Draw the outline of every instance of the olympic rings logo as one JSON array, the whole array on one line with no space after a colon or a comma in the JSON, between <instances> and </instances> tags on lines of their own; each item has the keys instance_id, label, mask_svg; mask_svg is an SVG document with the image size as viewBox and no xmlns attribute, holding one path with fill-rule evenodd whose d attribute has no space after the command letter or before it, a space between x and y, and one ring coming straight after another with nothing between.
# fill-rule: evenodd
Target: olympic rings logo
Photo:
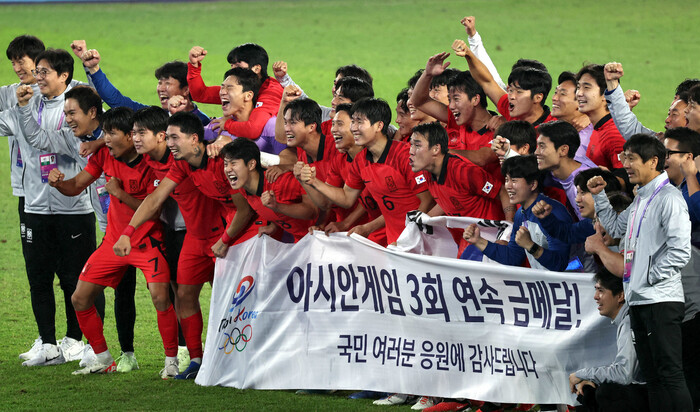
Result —
<instances>
[{"instance_id":1,"label":"olympic rings logo","mask_svg":"<svg viewBox=\"0 0 700 412\"><path fill-rule=\"evenodd\" d=\"M237 327L232 328L231 334L224 332L225 340L222 346L217 349L223 350L225 354L229 354L233 352L234 349L241 353L245 349L248 343L252 338L252 326L249 324L242 328L242 330Z\"/></svg>"}]
</instances>

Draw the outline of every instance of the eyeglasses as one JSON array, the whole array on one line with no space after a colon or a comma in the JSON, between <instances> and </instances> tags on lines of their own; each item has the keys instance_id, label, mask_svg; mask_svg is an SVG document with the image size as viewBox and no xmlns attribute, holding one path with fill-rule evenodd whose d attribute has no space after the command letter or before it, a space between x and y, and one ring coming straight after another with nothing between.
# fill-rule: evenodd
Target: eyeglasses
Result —
<instances>
[{"instance_id":1,"label":"eyeglasses","mask_svg":"<svg viewBox=\"0 0 700 412\"><path fill-rule=\"evenodd\" d=\"M31 70L32 75L36 78L45 78L51 71L52 70L44 69L39 70L33 69L35 70Z\"/></svg>"},{"instance_id":2,"label":"eyeglasses","mask_svg":"<svg viewBox=\"0 0 700 412\"><path fill-rule=\"evenodd\" d=\"M676 154L686 154L691 152L686 151L668 150L666 152L666 158L668 159L671 155Z\"/></svg>"},{"instance_id":3,"label":"eyeglasses","mask_svg":"<svg viewBox=\"0 0 700 412\"><path fill-rule=\"evenodd\" d=\"M623 152L622 152L617 155L618 160L623 163L628 160L632 162L631 155L628 155Z\"/></svg>"}]
</instances>

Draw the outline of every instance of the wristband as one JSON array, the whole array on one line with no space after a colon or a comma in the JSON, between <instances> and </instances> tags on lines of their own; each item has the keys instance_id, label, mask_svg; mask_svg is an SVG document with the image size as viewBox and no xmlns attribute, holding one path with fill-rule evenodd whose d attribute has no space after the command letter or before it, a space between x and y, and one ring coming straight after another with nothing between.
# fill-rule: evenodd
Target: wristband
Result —
<instances>
[{"instance_id":1,"label":"wristband","mask_svg":"<svg viewBox=\"0 0 700 412\"><path fill-rule=\"evenodd\" d=\"M221 239L223 243L227 244L228 245L231 243L232 239L225 230L224 232Z\"/></svg>"},{"instance_id":2,"label":"wristband","mask_svg":"<svg viewBox=\"0 0 700 412\"><path fill-rule=\"evenodd\" d=\"M123 230L122 235L129 237L131 237L134 233L136 229L133 226L129 225Z\"/></svg>"},{"instance_id":3,"label":"wristband","mask_svg":"<svg viewBox=\"0 0 700 412\"><path fill-rule=\"evenodd\" d=\"M534 256L536 254L540 247L538 244L534 243L532 247L528 249L528 251L530 254Z\"/></svg>"}]
</instances>

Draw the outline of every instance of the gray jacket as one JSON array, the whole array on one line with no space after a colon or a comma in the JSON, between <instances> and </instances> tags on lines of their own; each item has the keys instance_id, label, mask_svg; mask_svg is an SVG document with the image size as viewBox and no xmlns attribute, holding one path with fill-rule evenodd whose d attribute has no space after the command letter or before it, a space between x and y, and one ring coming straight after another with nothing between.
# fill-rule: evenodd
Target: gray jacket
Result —
<instances>
[{"instance_id":1,"label":"gray jacket","mask_svg":"<svg viewBox=\"0 0 700 412\"><path fill-rule=\"evenodd\" d=\"M24 191L22 184L23 163L21 157L21 152L19 149L19 143L13 135L8 135L8 145L10 153L11 186L13 191L13 196L24 197ZM13 84L0 87L0 111L9 110L17 105L16 91L20 83ZM36 83L32 85L35 94L39 95L39 89Z\"/></svg>"},{"instance_id":2,"label":"gray jacket","mask_svg":"<svg viewBox=\"0 0 700 412\"><path fill-rule=\"evenodd\" d=\"M54 214L88 214L92 212L92 207L86 190L83 194L73 197L64 196L57 190L42 182L39 156L47 153L34 148L26 140L22 130L19 106L11 109L0 112L0 134L13 135L17 140L21 151L24 168L22 179L22 184L25 194L25 213L31 213L49 215ZM32 97L26 109L31 111L32 118L38 123L40 107L41 109L41 129L60 131L62 127L70 131L63 119L63 107L66 92L50 100L39 94ZM83 167L71 156L56 153L56 165L66 176L66 180L74 177ZM78 140L74 139L74 152L78 153ZM80 82L74 81L65 89L67 91Z\"/></svg>"},{"instance_id":3,"label":"gray jacket","mask_svg":"<svg viewBox=\"0 0 700 412\"><path fill-rule=\"evenodd\" d=\"M581 379L591 381L598 385L601 383L617 383L622 385L637 384L643 383L634 345L632 339L630 320L628 314L629 308L626 302L620 309L616 317L611 323L617 326L617 331L616 344L617 352L614 360L611 365L581 369L575 372L575 376Z\"/></svg>"},{"instance_id":4,"label":"gray jacket","mask_svg":"<svg viewBox=\"0 0 700 412\"><path fill-rule=\"evenodd\" d=\"M640 219L647 203L654 192L669 177L665 171L638 190L637 198L627 209L618 215L612 208L604 191L594 196L596 212L602 224L613 238L622 238L624 251L635 250L630 280L624 283L626 299L630 306L667 302L684 302L683 288L681 281L681 271L690 260L691 250L691 227L687 205L680 191L670 183L664 185L649 205L640 226ZM628 228L633 225L634 234L629 238Z\"/></svg>"},{"instance_id":5,"label":"gray jacket","mask_svg":"<svg viewBox=\"0 0 700 412\"><path fill-rule=\"evenodd\" d=\"M642 133L655 136L656 132L642 125L639 121L636 116L631 110L625 98L622 88L619 86L612 91L605 90L605 96L608 108L615 124L621 134L625 140L629 140L634 134Z\"/></svg>"}]
</instances>

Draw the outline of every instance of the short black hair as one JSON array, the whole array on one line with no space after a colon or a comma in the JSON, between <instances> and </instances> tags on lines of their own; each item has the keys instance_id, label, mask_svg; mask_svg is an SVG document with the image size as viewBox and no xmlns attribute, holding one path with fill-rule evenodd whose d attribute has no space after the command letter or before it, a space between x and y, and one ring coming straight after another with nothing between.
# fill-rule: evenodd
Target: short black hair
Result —
<instances>
[{"instance_id":1,"label":"short black hair","mask_svg":"<svg viewBox=\"0 0 700 412\"><path fill-rule=\"evenodd\" d=\"M171 77L179 82L180 88L184 88L188 86L187 77L187 64L183 62L179 61L172 61L164 64L156 69L154 73L156 80L166 79Z\"/></svg>"},{"instance_id":2,"label":"short black hair","mask_svg":"<svg viewBox=\"0 0 700 412\"><path fill-rule=\"evenodd\" d=\"M689 93L688 91L684 91L677 95L678 97L677 101L678 100L680 100L687 104L689 103Z\"/></svg>"},{"instance_id":3,"label":"short black hair","mask_svg":"<svg viewBox=\"0 0 700 412\"><path fill-rule=\"evenodd\" d=\"M463 72L459 72L448 80L447 84L448 90L463 92L471 99L478 95L480 98L480 105L482 108L486 108L488 104L484 90L472 76L468 70Z\"/></svg>"},{"instance_id":4,"label":"short black hair","mask_svg":"<svg viewBox=\"0 0 700 412\"><path fill-rule=\"evenodd\" d=\"M103 113L102 100L95 90L88 86L77 86L65 93L65 99L71 98L76 100L83 113L87 114L91 108L95 108L98 120Z\"/></svg>"},{"instance_id":5,"label":"short black hair","mask_svg":"<svg viewBox=\"0 0 700 412\"><path fill-rule=\"evenodd\" d=\"M518 67L511 72L508 78L508 85L516 85L522 89L531 91L531 99L537 94L542 94L543 97L540 103L543 107L545 105L547 97L552 85L552 80L551 76L548 72L531 67Z\"/></svg>"},{"instance_id":6,"label":"short black hair","mask_svg":"<svg viewBox=\"0 0 700 412\"><path fill-rule=\"evenodd\" d=\"M614 275L602 266L594 276L594 281L598 283L604 288L611 291L614 297L623 292L623 286L622 279L619 277Z\"/></svg>"},{"instance_id":7,"label":"short black hair","mask_svg":"<svg viewBox=\"0 0 700 412\"><path fill-rule=\"evenodd\" d=\"M606 193L610 191L621 191L621 186L618 179L614 176L612 172L596 167L597 168L592 168L581 171L574 179L575 186L579 187L583 193L588 193L589 191L587 183L590 179L596 176L601 176L607 184L605 189Z\"/></svg>"},{"instance_id":8,"label":"short black hair","mask_svg":"<svg viewBox=\"0 0 700 412\"><path fill-rule=\"evenodd\" d=\"M694 86L688 90L688 102L692 101L696 103L700 103L700 84Z\"/></svg>"},{"instance_id":9,"label":"short black hair","mask_svg":"<svg viewBox=\"0 0 700 412\"><path fill-rule=\"evenodd\" d=\"M448 143L449 141L447 133L444 127L438 122L431 122L418 125L413 128L413 132L422 135L427 139L429 147L432 147L439 143L441 149L441 153L445 156L448 152Z\"/></svg>"},{"instance_id":10,"label":"short black hair","mask_svg":"<svg viewBox=\"0 0 700 412\"><path fill-rule=\"evenodd\" d=\"M569 71L564 71L559 75L558 79L558 83L556 84L560 85L565 82L569 81L573 83L575 87L577 85L577 81L576 76L573 72Z\"/></svg>"},{"instance_id":11,"label":"short black hair","mask_svg":"<svg viewBox=\"0 0 700 412\"><path fill-rule=\"evenodd\" d=\"M569 123L562 120L558 120L541 124L538 129L539 134L548 138L553 144L556 150L563 145L568 145L568 151L567 156L572 159L573 159L580 144L580 137L575 127Z\"/></svg>"},{"instance_id":12,"label":"short black hair","mask_svg":"<svg viewBox=\"0 0 700 412\"><path fill-rule=\"evenodd\" d=\"M22 59L25 55L34 61L39 54L45 50L44 43L37 37L29 35L22 35L14 38L9 44L6 50L6 55L9 60L17 60Z\"/></svg>"},{"instance_id":13,"label":"short black hair","mask_svg":"<svg viewBox=\"0 0 700 412\"><path fill-rule=\"evenodd\" d=\"M371 98L367 99L362 99L354 103L352 107L352 111L351 115L358 114L364 115L370 122L372 124L382 121L383 123L382 134L386 136L388 131L388 128L392 118L391 110L387 102L384 99Z\"/></svg>"},{"instance_id":14,"label":"short black hair","mask_svg":"<svg viewBox=\"0 0 700 412\"><path fill-rule=\"evenodd\" d=\"M397 94L396 101L404 111L404 112L408 112L409 110L407 104L408 98L409 100L408 93L408 88L404 88ZM337 111L337 106L336 109Z\"/></svg>"},{"instance_id":15,"label":"short black hair","mask_svg":"<svg viewBox=\"0 0 700 412\"><path fill-rule=\"evenodd\" d=\"M695 157L700 155L700 133L687 127L678 127L667 130L664 134L665 139L672 139L678 141L678 150L689 152Z\"/></svg>"},{"instance_id":16,"label":"short black hair","mask_svg":"<svg viewBox=\"0 0 700 412\"><path fill-rule=\"evenodd\" d=\"M298 98L289 103L284 109L283 115L290 111L290 116L292 120L302 121L304 125L315 124L316 126L315 131L320 134L321 132L321 124L322 112L320 106L313 100L309 98Z\"/></svg>"},{"instance_id":17,"label":"short black hair","mask_svg":"<svg viewBox=\"0 0 700 412\"><path fill-rule=\"evenodd\" d=\"M536 149L537 132L532 124L523 120L512 120L501 125L496 131L495 136L501 136L508 139L511 146L523 147L525 144L529 144L529 154L533 154Z\"/></svg>"},{"instance_id":18,"label":"short black hair","mask_svg":"<svg viewBox=\"0 0 700 412\"><path fill-rule=\"evenodd\" d=\"M679 84L676 89L675 94L676 95L680 95L681 93L689 91L692 88L698 85L700 85L700 79L695 78L691 79L687 78Z\"/></svg>"},{"instance_id":19,"label":"short black hair","mask_svg":"<svg viewBox=\"0 0 700 412\"><path fill-rule=\"evenodd\" d=\"M501 172L504 177L508 175L511 178L524 178L528 185L536 181L539 183L534 191L541 192L541 182L543 174L538 168L536 157L533 155L528 155L526 156L515 156L507 159L502 163Z\"/></svg>"},{"instance_id":20,"label":"short black hair","mask_svg":"<svg viewBox=\"0 0 700 412\"><path fill-rule=\"evenodd\" d=\"M662 172L665 166L666 150L663 144L655 137L643 133L639 133L632 136L623 146L623 150L639 155L643 162L645 163L653 157L657 157L658 161L657 160L656 170Z\"/></svg>"},{"instance_id":21,"label":"short black hair","mask_svg":"<svg viewBox=\"0 0 700 412\"><path fill-rule=\"evenodd\" d=\"M236 67L228 70L224 75L223 80L233 75L237 79L236 83L242 86L243 92L252 91L254 94L253 101L256 102L262 82L261 78L249 68Z\"/></svg>"},{"instance_id":22,"label":"short black hair","mask_svg":"<svg viewBox=\"0 0 700 412\"><path fill-rule=\"evenodd\" d=\"M359 78L351 76L346 76L338 80L335 87L338 94L342 88L342 96L352 101L353 103L363 98L374 98L374 92L371 84Z\"/></svg>"},{"instance_id":23,"label":"short black hair","mask_svg":"<svg viewBox=\"0 0 700 412\"><path fill-rule=\"evenodd\" d=\"M365 69L354 64L339 67L335 73L336 79L338 75L342 75L342 77L356 77L367 82L372 86L373 84L373 79L369 72Z\"/></svg>"},{"instance_id":24,"label":"short black hair","mask_svg":"<svg viewBox=\"0 0 700 412\"><path fill-rule=\"evenodd\" d=\"M190 112L177 112L168 118L168 126L175 126L180 128L181 132L190 135L197 134L199 142L204 142L204 128L200 119L194 114Z\"/></svg>"},{"instance_id":25,"label":"short black hair","mask_svg":"<svg viewBox=\"0 0 700 412\"><path fill-rule=\"evenodd\" d=\"M121 131L125 134L131 133L133 128L133 109L126 107L116 107L108 110L103 114L101 119L103 130L112 131L117 130Z\"/></svg>"},{"instance_id":26,"label":"short black hair","mask_svg":"<svg viewBox=\"0 0 700 412\"><path fill-rule=\"evenodd\" d=\"M261 156L259 147L252 140L243 138L237 138L223 147L220 153L221 158L229 161L236 160L243 160L245 164L248 164L250 160L256 160L256 169L260 172L264 171L261 161Z\"/></svg>"},{"instance_id":27,"label":"short black hair","mask_svg":"<svg viewBox=\"0 0 700 412\"><path fill-rule=\"evenodd\" d=\"M451 68L446 68L440 75L432 77L430 85L430 89L441 86L448 86L449 82L451 78L458 75L461 71L457 69Z\"/></svg>"},{"instance_id":28,"label":"short black hair","mask_svg":"<svg viewBox=\"0 0 700 412\"><path fill-rule=\"evenodd\" d=\"M144 128L156 134L160 132L165 132L167 128L169 116L168 112L162 108L157 106L149 106L140 109L133 114L133 120L134 126Z\"/></svg>"},{"instance_id":29,"label":"short black hair","mask_svg":"<svg viewBox=\"0 0 700 412\"><path fill-rule=\"evenodd\" d=\"M527 59L521 58L516 61L511 68L511 71L515 70L519 68L532 68L543 71L548 73L548 69L543 63L538 60L532 59Z\"/></svg>"},{"instance_id":30,"label":"short black hair","mask_svg":"<svg viewBox=\"0 0 700 412\"><path fill-rule=\"evenodd\" d=\"M594 79L600 90L600 95L602 96L607 88L607 84L605 79L604 70L604 66L597 64L589 64L582 67L576 75L577 82L579 82L581 78L584 74L589 74Z\"/></svg>"},{"instance_id":31,"label":"short black hair","mask_svg":"<svg viewBox=\"0 0 700 412\"><path fill-rule=\"evenodd\" d=\"M422 75L425 69L419 69L418 71L414 73L408 81L407 84L409 88L414 88L418 81Z\"/></svg>"},{"instance_id":32,"label":"short black hair","mask_svg":"<svg viewBox=\"0 0 700 412\"><path fill-rule=\"evenodd\" d=\"M336 106L335 110L336 114L339 112L343 111L347 113L349 117L350 115L351 117L352 108L352 104L343 103Z\"/></svg>"},{"instance_id":33,"label":"short black hair","mask_svg":"<svg viewBox=\"0 0 700 412\"><path fill-rule=\"evenodd\" d=\"M262 80L268 78L267 69L269 62L269 58L265 49L261 46L254 43L244 43L232 49L227 56L228 63L232 65L241 62L246 62L251 70L255 65L259 65L261 69L259 76Z\"/></svg>"},{"instance_id":34,"label":"short black hair","mask_svg":"<svg viewBox=\"0 0 700 412\"><path fill-rule=\"evenodd\" d=\"M45 60L52 69L56 71L59 76L64 73L69 74L64 84L69 85L73 79L74 61L70 53L65 50L49 48L38 54L35 60L37 64L42 60Z\"/></svg>"}]
</instances>

